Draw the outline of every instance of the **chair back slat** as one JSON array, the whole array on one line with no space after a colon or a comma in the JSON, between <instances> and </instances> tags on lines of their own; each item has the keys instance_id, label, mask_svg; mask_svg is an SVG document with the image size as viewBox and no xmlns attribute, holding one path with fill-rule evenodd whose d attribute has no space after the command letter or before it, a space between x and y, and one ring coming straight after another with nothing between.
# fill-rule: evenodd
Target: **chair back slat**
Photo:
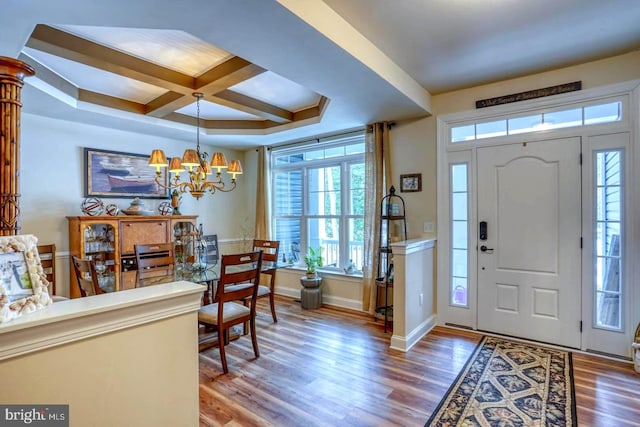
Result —
<instances>
[{"instance_id":1,"label":"chair back slat","mask_svg":"<svg viewBox=\"0 0 640 427\"><path fill-rule=\"evenodd\" d=\"M276 262L278 261L279 250L280 242L278 241L265 240L253 239L253 250L256 251L263 250L263 261Z\"/></svg>"},{"instance_id":2,"label":"chair back slat","mask_svg":"<svg viewBox=\"0 0 640 427\"><path fill-rule=\"evenodd\" d=\"M262 251L241 254L223 255L222 258L220 278L218 282L217 291L217 302L221 305L228 301L235 301L250 297L255 301L256 296L259 283L260 272L262 261ZM237 285L247 283L247 286L228 286L231 285ZM254 304L252 310L256 309Z\"/></svg>"},{"instance_id":3,"label":"chair back slat","mask_svg":"<svg viewBox=\"0 0 640 427\"><path fill-rule=\"evenodd\" d=\"M96 295L105 293L99 286L97 274L93 260L79 258L75 256L72 256L72 260L77 281L80 289L80 293L82 297Z\"/></svg>"},{"instance_id":4,"label":"chair back slat","mask_svg":"<svg viewBox=\"0 0 640 427\"><path fill-rule=\"evenodd\" d=\"M216 233L212 235L206 235L202 237L202 239L205 245L204 258L204 262L208 265L215 265L218 263L219 259L218 238Z\"/></svg>"},{"instance_id":5,"label":"chair back slat","mask_svg":"<svg viewBox=\"0 0 640 427\"><path fill-rule=\"evenodd\" d=\"M160 244L138 244L134 245L137 265L137 270L140 272L151 269L160 268L173 268L175 263L174 248L173 243L164 243Z\"/></svg>"}]
</instances>

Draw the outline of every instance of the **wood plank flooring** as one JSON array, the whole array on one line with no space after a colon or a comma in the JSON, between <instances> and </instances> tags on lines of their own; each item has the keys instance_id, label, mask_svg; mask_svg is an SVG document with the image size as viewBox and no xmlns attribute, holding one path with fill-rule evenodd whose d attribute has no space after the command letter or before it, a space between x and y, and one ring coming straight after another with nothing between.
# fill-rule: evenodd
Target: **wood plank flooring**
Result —
<instances>
[{"instance_id":1,"label":"wood plank flooring","mask_svg":"<svg viewBox=\"0 0 640 427\"><path fill-rule=\"evenodd\" d=\"M407 353L389 349L390 333L384 334L382 322L360 313L326 307L316 310L302 310L299 304L288 298L277 297L278 323L273 325L266 303L260 302L257 326L261 357L254 358L249 336L242 337L226 347L230 373L223 376L217 347L200 352L200 426L423 426L479 342L480 334L437 327ZM635 373L632 365L574 353L574 369L579 426L640 426L640 374Z\"/></svg>"}]
</instances>

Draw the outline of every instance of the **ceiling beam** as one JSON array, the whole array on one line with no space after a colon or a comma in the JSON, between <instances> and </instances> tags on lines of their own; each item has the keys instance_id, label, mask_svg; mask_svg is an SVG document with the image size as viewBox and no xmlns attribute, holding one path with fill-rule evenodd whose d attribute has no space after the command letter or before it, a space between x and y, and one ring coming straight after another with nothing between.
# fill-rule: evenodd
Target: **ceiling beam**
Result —
<instances>
[{"instance_id":1,"label":"ceiling beam","mask_svg":"<svg viewBox=\"0 0 640 427\"><path fill-rule=\"evenodd\" d=\"M206 95L213 94L226 89L265 72L265 69L249 62L242 58L235 56L207 71L195 79L194 87L198 92L202 92Z\"/></svg>"},{"instance_id":2,"label":"ceiling beam","mask_svg":"<svg viewBox=\"0 0 640 427\"><path fill-rule=\"evenodd\" d=\"M186 96L185 94L171 91L169 91L158 97L146 104L146 115L161 118L173 112L194 102L194 99L192 95Z\"/></svg>"},{"instance_id":3,"label":"ceiling beam","mask_svg":"<svg viewBox=\"0 0 640 427\"><path fill-rule=\"evenodd\" d=\"M217 93L213 96L207 96L205 99L216 103L260 117L280 123L284 123L291 122L294 118L294 114L290 111L278 107L273 105L230 90L224 90Z\"/></svg>"},{"instance_id":4,"label":"ceiling beam","mask_svg":"<svg viewBox=\"0 0 640 427\"><path fill-rule=\"evenodd\" d=\"M140 103L106 95L83 89L78 89L78 101L99 105L106 107L139 114L144 114L145 109L145 105Z\"/></svg>"}]
</instances>

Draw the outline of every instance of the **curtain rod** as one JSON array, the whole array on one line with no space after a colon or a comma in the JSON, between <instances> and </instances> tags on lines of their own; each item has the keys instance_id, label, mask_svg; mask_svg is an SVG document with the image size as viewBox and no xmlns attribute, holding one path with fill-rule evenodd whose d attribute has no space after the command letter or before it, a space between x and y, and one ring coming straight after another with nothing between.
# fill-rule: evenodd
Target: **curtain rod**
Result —
<instances>
[{"instance_id":1,"label":"curtain rod","mask_svg":"<svg viewBox=\"0 0 640 427\"><path fill-rule=\"evenodd\" d=\"M272 145L267 147L270 151L273 147L278 149L293 146L300 145L304 145L314 143L314 142L318 144L326 140L334 138L347 137L351 135L355 135L364 133L366 129L359 129L361 130L356 130L344 133L331 135L304 140L299 141L295 142L286 143L279 145Z\"/></svg>"}]
</instances>

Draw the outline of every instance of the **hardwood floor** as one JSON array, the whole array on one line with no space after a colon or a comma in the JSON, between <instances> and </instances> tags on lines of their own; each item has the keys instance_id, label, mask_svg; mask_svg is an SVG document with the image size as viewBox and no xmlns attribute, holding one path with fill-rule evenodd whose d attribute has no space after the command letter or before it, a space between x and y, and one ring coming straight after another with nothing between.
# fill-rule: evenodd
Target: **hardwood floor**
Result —
<instances>
[{"instance_id":1,"label":"hardwood floor","mask_svg":"<svg viewBox=\"0 0 640 427\"><path fill-rule=\"evenodd\" d=\"M480 334L437 327L407 353L388 349L390 334L384 334L382 323L366 315L328 307L316 310L301 310L299 303L280 296L276 299L279 323L273 325L267 303L260 302L257 326L261 357L254 359L250 337L243 336L226 347L230 373L223 376L217 347L200 352L200 426L423 426L467 360L480 338ZM640 374L635 373L632 365L573 353L578 421L580 426L640 426Z\"/></svg>"}]
</instances>

